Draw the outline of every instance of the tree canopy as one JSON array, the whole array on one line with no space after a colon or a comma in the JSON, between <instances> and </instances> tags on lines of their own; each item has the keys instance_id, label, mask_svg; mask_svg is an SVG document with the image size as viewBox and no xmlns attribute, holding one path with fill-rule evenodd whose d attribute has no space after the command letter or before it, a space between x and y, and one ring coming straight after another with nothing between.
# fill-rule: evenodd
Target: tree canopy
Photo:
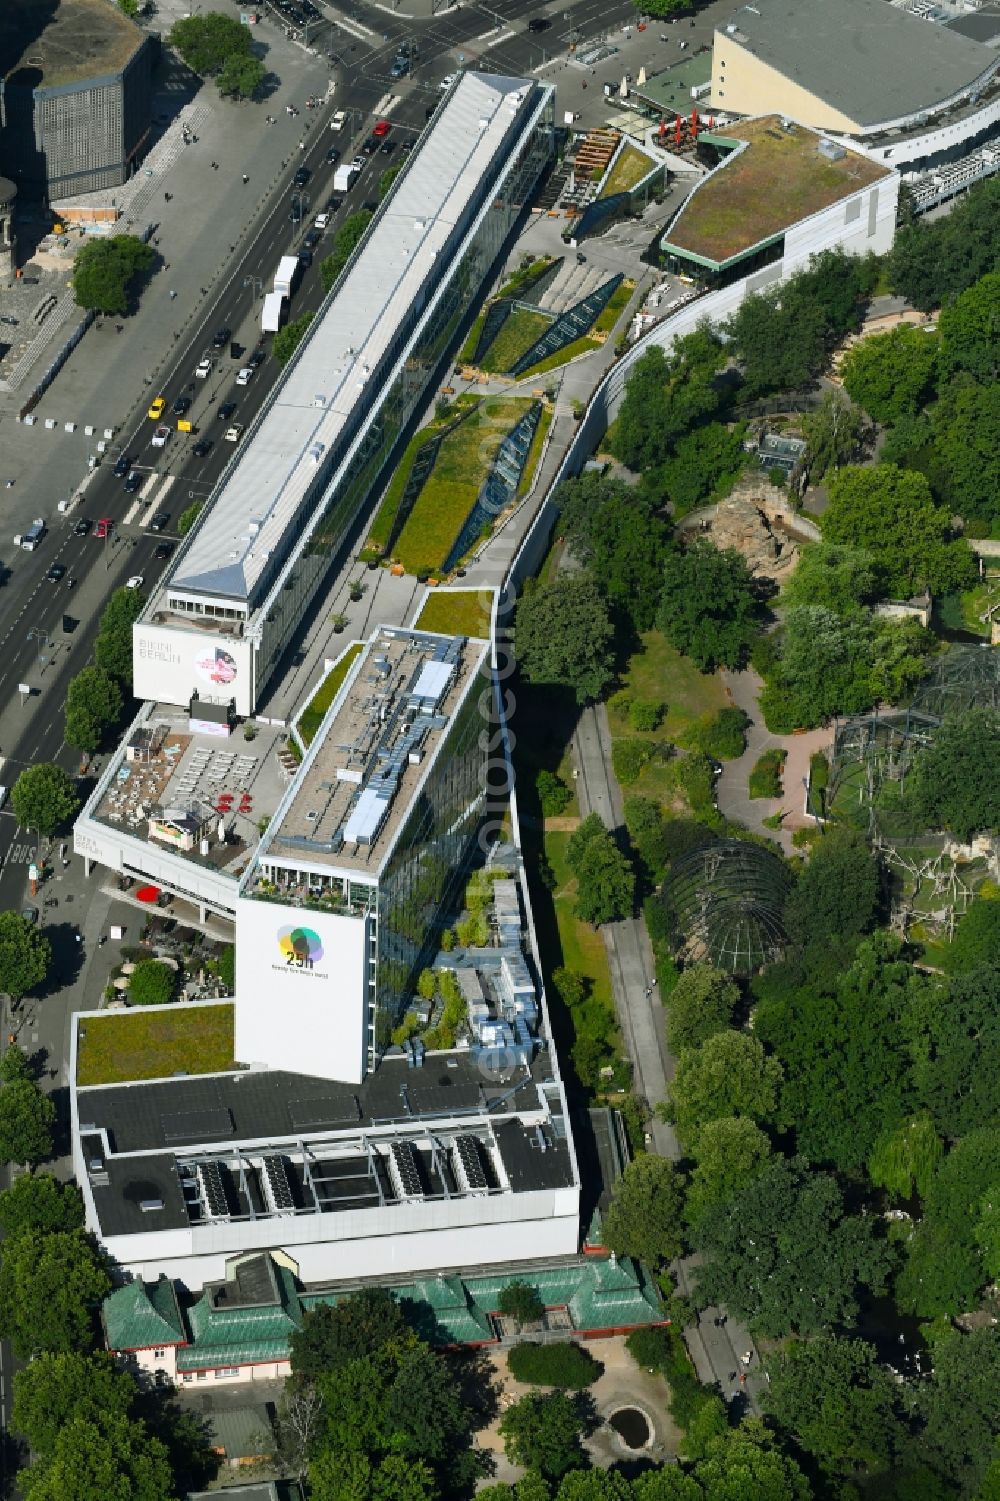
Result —
<instances>
[{"instance_id":1,"label":"tree canopy","mask_svg":"<svg viewBox=\"0 0 1000 1501\"><path fill-rule=\"evenodd\" d=\"M118 721L122 713L123 701L118 681L100 666L87 666L71 680L67 691L65 737L68 744L82 751L92 752L98 749L106 730Z\"/></svg>"},{"instance_id":2,"label":"tree canopy","mask_svg":"<svg viewBox=\"0 0 1000 1501\"><path fill-rule=\"evenodd\" d=\"M930 828L946 830L965 843L979 831L994 830L1000 825L1000 712L988 707L974 707L944 719L929 744L916 753L905 794L908 805Z\"/></svg>"},{"instance_id":3,"label":"tree canopy","mask_svg":"<svg viewBox=\"0 0 1000 1501\"><path fill-rule=\"evenodd\" d=\"M605 1242L616 1253L641 1260L654 1267L670 1261L680 1254L683 1243L683 1187L679 1172L669 1160L655 1154L643 1152L634 1158L616 1185L604 1221Z\"/></svg>"},{"instance_id":4,"label":"tree canopy","mask_svg":"<svg viewBox=\"0 0 1000 1501\"><path fill-rule=\"evenodd\" d=\"M766 1056L758 1038L748 1033L728 1030L714 1034L698 1047L684 1050L678 1059L670 1091L669 1109L681 1143L689 1149L695 1148L700 1130L708 1121L731 1116L745 1116L757 1122L770 1120L775 1113L783 1071L777 1059Z\"/></svg>"},{"instance_id":5,"label":"tree canopy","mask_svg":"<svg viewBox=\"0 0 1000 1501\"><path fill-rule=\"evenodd\" d=\"M251 57L253 45L250 29L234 18L214 11L201 15L193 15L177 21L170 30L168 40L193 71L204 76L214 76L222 74L230 60Z\"/></svg>"},{"instance_id":6,"label":"tree canopy","mask_svg":"<svg viewBox=\"0 0 1000 1501\"><path fill-rule=\"evenodd\" d=\"M135 1381L128 1373L119 1369L110 1354L66 1351L59 1353L44 1352L15 1372L12 1426L27 1438L33 1451L46 1457L56 1449L60 1433L73 1417L94 1421L128 1415L136 1395Z\"/></svg>"},{"instance_id":7,"label":"tree canopy","mask_svg":"<svg viewBox=\"0 0 1000 1501\"><path fill-rule=\"evenodd\" d=\"M613 668L613 627L599 587L587 573L560 575L550 584L541 584L526 591L517 604L515 618L515 651L522 671L530 683L568 687L581 705L598 698L611 680Z\"/></svg>"},{"instance_id":8,"label":"tree canopy","mask_svg":"<svg viewBox=\"0 0 1000 1501\"><path fill-rule=\"evenodd\" d=\"M874 334L857 343L845 356L841 372L846 391L878 422L886 424L898 421L900 417L913 414L927 402L934 390L938 356L937 335L906 324L900 324L889 332Z\"/></svg>"},{"instance_id":9,"label":"tree canopy","mask_svg":"<svg viewBox=\"0 0 1000 1501\"><path fill-rule=\"evenodd\" d=\"M5 1241L0 1252L0 1331L12 1341L16 1353L25 1360L44 1352L86 1351L92 1347L95 1309L111 1287L106 1268L81 1230L48 1232L28 1230Z\"/></svg>"},{"instance_id":10,"label":"tree canopy","mask_svg":"<svg viewBox=\"0 0 1000 1501\"><path fill-rule=\"evenodd\" d=\"M137 962L133 971L129 978L128 990L130 1001L135 1005L156 1005L169 1003L174 997L177 980L175 973L165 964L155 959L145 959Z\"/></svg>"},{"instance_id":11,"label":"tree canopy","mask_svg":"<svg viewBox=\"0 0 1000 1501\"><path fill-rule=\"evenodd\" d=\"M656 624L670 642L705 672L720 666L739 667L745 665L751 643L760 626L760 607L756 584L741 554L734 549L718 550L710 542L700 540L685 549L671 549L665 557L662 598Z\"/></svg>"},{"instance_id":12,"label":"tree canopy","mask_svg":"<svg viewBox=\"0 0 1000 1501\"><path fill-rule=\"evenodd\" d=\"M87 1419L74 1415L60 1430L51 1453L20 1474L26 1501L172 1501L176 1491L166 1448L160 1440L150 1437L141 1422L122 1416Z\"/></svg>"},{"instance_id":13,"label":"tree canopy","mask_svg":"<svg viewBox=\"0 0 1000 1501\"><path fill-rule=\"evenodd\" d=\"M746 1186L764 1169L771 1152L770 1141L765 1133L747 1116L718 1117L705 1123L699 1130L692 1152L694 1163L686 1193L685 1216L694 1227L710 1207L728 1199Z\"/></svg>"},{"instance_id":14,"label":"tree canopy","mask_svg":"<svg viewBox=\"0 0 1000 1501\"><path fill-rule=\"evenodd\" d=\"M292 1332L290 1343L290 1360L294 1376L299 1380L314 1381L326 1372L338 1370L405 1334L407 1326L398 1302L386 1288L372 1286L363 1288L334 1305L320 1305L304 1314L301 1328Z\"/></svg>"},{"instance_id":15,"label":"tree canopy","mask_svg":"<svg viewBox=\"0 0 1000 1501\"><path fill-rule=\"evenodd\" d=\"M76 253L72 276L75 301L82 308L108 314L124 315L129 309L129 296L137 279L152 267L154 255L153 248L134 235L116 235L105 239L93 239L82 245Z\"/></svg>"},{"instance_id":16,"label":"tree canopy","mask_svg":"<svg viewBox=\"0 0 1000 1501\"><path fill-rule=\"evenodd\" d=\"M287 324L275 334L272 343L272 352L281 367L286 365L303 339L315 315L314 311L309 310L299 318Z\"/></svg>"},{"instance_id":17,"label":"tree canopy","mask_svg":"<svg viewBox=\"0 0 1000 1501\"><path fill-rule=\"evenodd\" d=\"M583 1452L579 1441L584 1426L577 1402L564 1392L556 1391L545 1394L529 1393L508 1407L500 1419L499 1428L507 1456L513 1463L524 1465L549 1480L558 1480L569 1471L583 1466Z\"/></svg>"},{"instance_id":18,"label":"tree canopy","mask_svg":"<svg viewBox=\"0 0 1000 1501\"><path fill-rule=\"evenodd\" d=\"M51 961L51 944L34 924L17 912L0 912L0 989L15 999L19 999L42 983L47 975Z\"/></svg>"},{"instance_id":19,"label":"tree canopy","mask_svg":"<svg viewBox=\"0 0 1000 1501\"><path fill-rule=\"evenodd\" d=\"M667 1000L667 1033L670 1049L677 1055L682 1049L696 1047L713 1035L729 1028L740 999L740 988L731 978L710 964L704 962L694 964L683 970Z\"/></svg>"},{"instance_id":20,"label":"tree canopy","mask_svg":"<svg viewBox=\"0 0 1000 1501\"><path fill-rule=\"evenodd\" d=\"M82 1196L75 1184L58 1182L50 1173L19 1175L9 1188L0 1192L0 1226L8 1237L30 1229L44 1232L77 1230L83 1227L84 1219Z\"/></svg>"},{"instance_id":21,"label":"tree canopy","mask_svg":"<svg viewBox=\"0 0 1000 1501\"><path fill-rule=\"evenodd\" d=\"M813 848L811 856L785 900L784 927L794 942L804 946L857 937L871 928L876 920L880 895L880 878L878 866L862 836L850 827L834 827Z\"/></svg>"},{"instance_id":22,"label":"tree canopy","mask_svg":"<svg viewBox=\"0 0 1000 1501\"><path fill-rule=\"evenodd\" d=\"M820 542L804 548L794 572L782 591L782 602L788 607L821 607L843 619L856 614L862 607L873 604L885 594L884 571L875 555L862 550Z\"/></svg>"},{"instance_id":23,"label":"tree canopy","mask_svg":"<svg viewBox=\"0 0 1000 1501\"><path fill-rule=\"evenodd\" d=\"M938 324L940 335L940 362L943 371L947 376L963 370L985 386L996 383L1000 367L997 346L997 309L1000 304L1000 270L993 270L982 277L960 294L951 305L942 308Z\"/></svg>"},{"instance_id":24,"label":"tree canopy","mask_svg":"<svg viewBox=\"0 0 1000 1501\"><path fill-rule=\"evenodd\" d=\"M577 879L576 912L583 920L596 926L623 918L631 913L634 899L635 879L631 864L595 815L591 815L575 830L567 847L567 859Z\"/></svg>"},{"instance_id":25,"label":"tree canopy","mask_svg":"<svg viewBox=\"0 0 1000 1501\"><path fill-rule=\"evenodd\" d=\"M53 764L39 763L21 771L11 791L11 802L20 825L45 836L53 834L74 816L80 805L74 782L63 769Z\"/></svg>"},{"instance_id":26,"label":"tree canopy","mask_svg":"<svg viewBox=\"0 0 1000 1501\"><path fill-rule=\"evenodd\" d=\"M975 564L966 542L952 539L948 509L935 504L925 475L884 463L868 468L844 467L829 485L830 505L822 520L824 539L872 553L884 570L887 586L893 597L905 598L926 587L936 594L949 593L970 585L975 575Z\"/></svg>"}]
</instances>

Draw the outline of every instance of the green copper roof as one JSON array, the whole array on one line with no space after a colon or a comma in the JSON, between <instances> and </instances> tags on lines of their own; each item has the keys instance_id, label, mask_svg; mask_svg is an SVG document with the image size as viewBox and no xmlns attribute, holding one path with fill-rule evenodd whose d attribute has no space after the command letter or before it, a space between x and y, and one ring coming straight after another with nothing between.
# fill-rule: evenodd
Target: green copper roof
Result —
<instances>
[{"instance_id":1,"label":"green copper roof","mask_svg":"<svg viewBox=\"0 0 1000 1501\"><path fill-rule=\"evenodd\" d=\"M226 1282L210 1285L188 1314L192 1335L191 1346L178 1354L178 1370L212 1367L287 1359L291 1333L301 1325L301 1307L291 1271L265 1253L257 1253L228 1262Z\"/></svg>"},{"instance_id":2,"label":"green copper roof","mask_svg":"<svg viewBox=\"0 0 1000 1501\"><path fill-rule=\"evenodd\" d=\"M119 1351L182 1344L188 1339L173 1283L162 1276L155 1284L145 1284L139 1279L111 1293L103 1304L103 1319L109 1347Z\"/></svg>"}]
</instances>

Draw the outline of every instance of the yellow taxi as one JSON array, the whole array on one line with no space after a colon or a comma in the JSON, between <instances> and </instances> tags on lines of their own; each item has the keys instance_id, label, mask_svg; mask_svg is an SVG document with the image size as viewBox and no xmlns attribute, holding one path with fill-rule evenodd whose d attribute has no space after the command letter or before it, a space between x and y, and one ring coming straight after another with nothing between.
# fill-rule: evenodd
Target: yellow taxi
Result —
<instances>
[{"instance_id":1,"label":"yellow taxi","mask_svg":"<svg viewBox=\"0 0 1000 1501\"><path fill-rule=\"evenodd\" d=\"M154 421L158 421L163 414L166 406L166 397L161 395L155 398L148 409L148 418Z\"/></svg>"}]
</instances>

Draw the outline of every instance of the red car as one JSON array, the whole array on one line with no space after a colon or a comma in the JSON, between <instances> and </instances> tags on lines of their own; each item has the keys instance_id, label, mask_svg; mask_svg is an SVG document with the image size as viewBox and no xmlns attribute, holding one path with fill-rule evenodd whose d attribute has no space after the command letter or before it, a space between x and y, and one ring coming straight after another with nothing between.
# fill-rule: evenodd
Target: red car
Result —
<instances>
[{"instance_id":1,"label":"red car","mask_svg":"<svg viewBox=\"0 0 1000 1501\"><path fill-rule=\"evenodd\" d=\"M388 135L391 128L390 122L386 120L379 120L373 128L372 135L377 139L381 139Z\"/></svg>"},{"instance_id":2,"label":"red car","mask_svg":"<svg viewBox=\"0 0 1000 1501\"><path fill-rule=\"evenodd\" d=\"M98 520L94 535L98 539L102 540L108 538L114 530L115 522L113 518L103 518Z\"/></svg>"}]
</instances>

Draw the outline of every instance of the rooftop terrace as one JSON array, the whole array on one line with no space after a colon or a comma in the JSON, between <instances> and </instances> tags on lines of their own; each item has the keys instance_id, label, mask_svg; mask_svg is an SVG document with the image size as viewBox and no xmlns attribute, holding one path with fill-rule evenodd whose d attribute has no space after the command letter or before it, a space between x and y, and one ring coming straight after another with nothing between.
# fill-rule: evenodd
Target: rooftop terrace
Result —
<instances>
[{"instance_id":1,"label":"rooftop terrace","mask_svg":"<svg viewBox=\"0 0 1000 1501\"><path fill-rule=\"evenodd\" d=\"M107 0L58 0L57 4L43 4L36 0L4 0L0 8L0 76L10 85L31 88L55 88L114 73L123 68L144 39L140 29Z\"/></svg>"},{"instance_id":2,"label":"rooftop terrace","mask_svg":"<svg viewBox=\"0 0 1000 1501\"><path fill-rule=\"evenodd\" d=\"M782 234L787 228L890 174L886 168L850 150L833 161L819 154L820 135L795 124L783 129L779 116L767 116L730 125L707 139L721 143L745 143L689 196L664 238L663 249L687 253L708 264L721 265Z\"/></svg>"},{"instance_id":3,"label":"rooftop terrace","mask_svg":"<svg viewBox=\"0 0 1000 1501\"><path fill-rule=\"evenodd\" d=\"M294 788L270 825L260 859L269 881L277 868L296 866L296 859L338 870L376 875L425 774L488 650L486 643L382 627L359 659L313 740Z\"/></svg>"}]
</instances>

